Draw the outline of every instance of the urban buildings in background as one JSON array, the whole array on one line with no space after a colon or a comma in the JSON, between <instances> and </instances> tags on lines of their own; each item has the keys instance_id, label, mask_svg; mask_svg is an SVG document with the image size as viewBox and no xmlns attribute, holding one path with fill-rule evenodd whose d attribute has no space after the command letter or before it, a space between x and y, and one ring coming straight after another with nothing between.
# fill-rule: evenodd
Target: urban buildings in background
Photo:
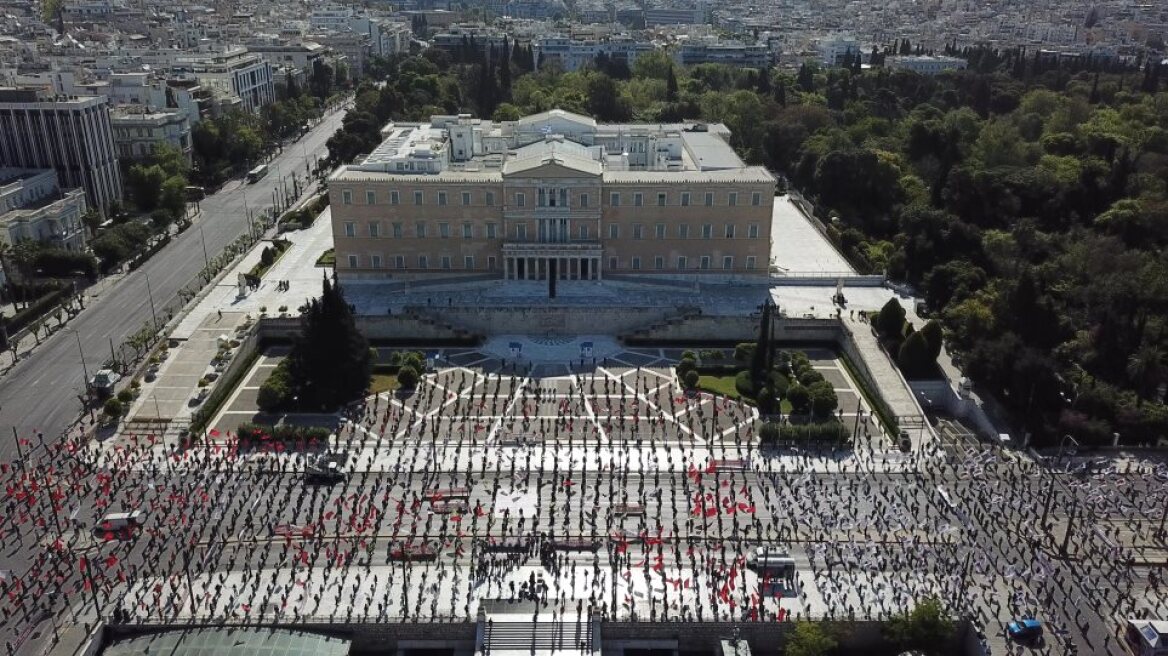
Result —
<instances>
[{"instance_id":1,"label":"urban buildings in background","mask_svg":"<svg viewBox=\"0 0 1168 656\"><path fill-rule=\"evenodd\" d=\"M508 280L598 280L609 274L654 275L698 274L722 278L768 274L775 178L763 167L746 165L728 144L729 131L721 124L599 124L593 119L559 110L498 123L465 116L435 116L427 123L390 124L382 130L384 141L360 163L339 167L329 179L338 278L347 281L491 274Z\"/></svg>"}]
</instances>

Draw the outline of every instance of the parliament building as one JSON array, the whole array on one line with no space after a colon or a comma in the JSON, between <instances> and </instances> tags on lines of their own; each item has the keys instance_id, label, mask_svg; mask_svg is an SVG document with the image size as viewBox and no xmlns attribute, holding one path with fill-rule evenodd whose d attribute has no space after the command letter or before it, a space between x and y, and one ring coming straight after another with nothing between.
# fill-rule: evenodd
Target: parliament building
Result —
<instances>
[{"instance_id":1,"label":"parliament building","mask_svg":"<svg viewBox=\"0 0 1168 656\"><path fill-rule=\"evenodd\" d=\"M729 131L723 124L598 124L594 119L554 109L514 121L494 122L465 115L432 117L429 123L391 123L382 129L383 142L360 162L339 167L328 179L338 277L343 281L493 276L510 280L600 280L609 274L660 276L692 275L736 277L768 275L775 179L764 167L745 165L728 143Z\"/></svg>"}]
</instances>

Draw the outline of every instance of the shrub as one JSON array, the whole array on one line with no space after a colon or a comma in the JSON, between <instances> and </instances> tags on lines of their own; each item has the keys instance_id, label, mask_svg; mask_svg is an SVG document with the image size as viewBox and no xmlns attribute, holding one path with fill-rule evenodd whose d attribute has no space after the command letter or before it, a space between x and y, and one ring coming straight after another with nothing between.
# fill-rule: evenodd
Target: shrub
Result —
<instances>
[{"instance_id":1,"label":"shrub","mask_svg":"<svg viewBox=\"0 0 1168 656\"><path fill-rule=\"evenodd\" d=\"M404 389L412 389L416 388L420 378L418 371L415 367L410 364L404 364L399 368L397 379L400 386Z\"/></svg>"},{"instance_id":2,"label":"shrub","mask_svg":"<svg viewBox=\"0 0 1168 656\"><path fill-rule=\"evenodd\" d=\"M276 258L276 250L271 246L267 246L261 251L260 262L263 267L270 267Z\"/></svg>"},{"instance_id":3,"label":"shrub","mask_svg":"<svg viewBox=\"0 0 1168 656\"><path fill-rule=\"evenodd\" d=\"M771 377L771 385L774 390L775 396L781 399L787 398L788 392L790 385L790 381L787 376L780 373L774 373Z\"/></svg>"},{"instance_id":4,"label":"shrub","mask_svg":"<svg viewBox=\"0 0 1168 656\"><path fill-rule=\"evenodd\" d=\"M773 422L765 422L759 430L759 439L762 444L773 444L779 440L780 436L780 424Z\"/></svg>"},{"instance_id":5,"label":"shrub","mask_svg":"<svg viewBox=\"0 0 1168 656\"><path fill-rule=\"evenodd\" d=\"M33 261L33 268L42 275L52 277L67 277L79 274L92 278L97 275L98 267L96 258L90 254L55 248L43 248L37 252Z\"/></svg>"},{"instance_id":6,"label":"shrub","mask_svg":"<svg viewBox=\"0 0 1168 656\"><path fill-rule=\"evenodd\" d=\"M812 413L817 417L826 417L831 415L838 407L838 399L836 394L830 383L823 381L819 381L808 387L809 394Z\"/></svg>"},{"instance_id":7,"label":"shrub","mask_svg":"<svg viewBox=\"0 0 1168 656\"><path fill-rule=\"evenodd\" d=\"M117 398L122 404L126 405L130 404L133 400L133 393L127 389L123 389L117 393Z\"/></svg>"},{"instance_id":8,"label":"shrub","mask_svg":"<svg viewBox=\"0 0 1168 656\"><path fill-rule=\"evenodd\" d=\"M768 422L763 424L759 431L760 445L772 445L778 442L788 443L795 442L818 442L835 443L846 442L849 437L845 426L838 421L832 420L827 422L798 424Z\"/></svg>"},{"instance_id":9,"label":"shrub","mask_svg":"<svg viewBox=\"0 0 1168 656\"><path fill-rule=\"evenodd\" d=\"M734 357L735 360L745 363L751 361L757 346L754 342L746 342L744 343L740 343L735 346Z\"/></svg>"},{"instance_id":10,"label":"shrub","mask_svg":"<svg viewBox=\"0 0 1168 656\"><path fill-rule=\"evenodd\" d=\"M935 361L941 352L943 344L943 331L940 323L933 319L925 323L920 332L926 342L931 359Z\"/></svg>"},{"instance_id":11,"label":"shrub","mask_svg":"<svg viewBox=\"0 0 1168 656\"><path fill-rule=\"evenodd\" d=\"M111 397L104 402L103 411L106 415L112 418L121 417L125 409L123 402L116 397Z\"/></svg>"},{"instance_id":12,"label":"shrub","mask_svg":"<svg viewBox=\"0 0 1168 656\"><path fill-rule=\"evenodd\" d=\"M676 372L683 378L689 373L694 371L696 368L696 361L690 357L683 357L680 362L676 366Z\"/></svg>"},{"instance_id":13,"label":"shrub","mask_svg":"<svg viewBox=\"0 0 1168 656\"><path fill-rule=\"evenodd\" d=\"M257 404L260 409L266 412L272 412L289 407L291 400L291 380L285 360L280 363L269 377L261 386L257 395Z\"/></svg>"},{"instance_id":14,"label":"shrub","mask_svg":"<svg viewBox=\"0 0 1168 656\"><path fill-rule=\"evenodd\" d=\"M754 382L749 371L740 371L735 377L735 387L738 393L743 396L749 398L753 398L755 393Z\"/></svg>"},{"instance_id":15,"label":"shrub","mask_svg":"<svg viewBox=\"0 0 1168 656\"><path fill-rule=\"evenodd\" d=\"M700 359L704 362L717 362L725 360L726 356L725 351L714 349L712 350L705 350L699 351Z\"/></svg>"},{"instance_id":16,"label":"shrub","mask_svg":"<svg viewBox=\"0 0 1168 656\"><path fill-rule=\"evenodd\" d=\"M690 350L686 350L682 352L681 357L682 360L688 359L691 360L696 360L697 356L694 351Z\"/></svg>"},{"instance_id":17,"label":"shrub","mask_svg":"<svg viewBox=\"0 0 1168 656\"><path fill-rule=\"evenodd\" d=\"M768 384L760 389L756 399L759 412L764 415L774 415L779 409L779 405L775 397L775 390Z\"/></svg>"},{"instance_id":18,"label":"shrub","mask_svg":"<svg viewBox=\"0 0 1168 656\"><path fill-rule=\"evenodd\" d=\"M935 358L930 357L929 346L923 332L915 332L906 339L900 347L897 358L897 363L907 379L929 377L934 371Z\"/></svg>"},{"instance_id":19,"label":"shrub","mask_svg":"<svg viewBox=\"0 0 1168 656\"><path fill-rule=\"evenodd\" d=\"M798 377L798 382L805 387L809 387L825 380L822 374L814 369L808 368L803 371Z\"/></svg>"},{"instance_id":20,"label":"shrub","mask_svg":"<svg viewBox=\"0 0 1168 656\"><path fill-rule=\"evenodd\" d=\"M902 335L905 321L906 312L897 299L893 296L881 309L874 322L874 325L880 335L886 338L895 338Z\"/></svg>"},{"instance_id":21,"label":"shrub","mask_svg":"<svg viewBox=\"0 0 1168 656\"><path fill-rule=\"evenodd\" d=\"M686 389L695 389L698 385L700 377L697 371L691 369L686 371L683 377L683 383Z\"/></svg>"},{"instance_id":22,"label":"shrub","mask_svg":"<svg viewBox=\"0 0 1168 656\"><path fill-rule=\"evenodd\" d=\"M797 383L790 386L788 390L787 399L792 405L792 412L795 414L806 414L810 411L811 405L811 398L809 389Z\"/></svg>"}]
</instances>

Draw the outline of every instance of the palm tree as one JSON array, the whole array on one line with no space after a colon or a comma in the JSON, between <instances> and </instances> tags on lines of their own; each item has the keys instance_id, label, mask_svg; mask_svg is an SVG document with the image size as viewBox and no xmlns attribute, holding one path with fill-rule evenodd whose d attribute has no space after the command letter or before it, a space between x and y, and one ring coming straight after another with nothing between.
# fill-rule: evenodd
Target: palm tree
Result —
<instances>
[{"instance_id":1,"label":"palm tree","mask_svg":"<svg viewBox=\"0 0 1168 656\"><path fill-rule=\"evenodd\" d=\"M1157 386L1165 379L1165 352L1163 348L1145 342L1133 355L1129 356L1125 370L1130 380L1136 387L1140 398L1152 398Z\"/></svg>"}]
</instances>

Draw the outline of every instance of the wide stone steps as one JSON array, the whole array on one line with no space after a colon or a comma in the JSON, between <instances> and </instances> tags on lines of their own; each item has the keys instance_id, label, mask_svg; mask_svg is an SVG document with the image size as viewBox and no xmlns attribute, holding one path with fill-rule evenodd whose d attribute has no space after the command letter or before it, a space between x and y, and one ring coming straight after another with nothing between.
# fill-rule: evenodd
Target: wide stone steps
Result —
<instances>
[{"instance_id":1,"label":"wide stone steps","mask_svg":"<svg viewBox=\"0 0 1168 656\"><path fill-rule=\"evenodd\" d=\"M590 654L592 650L592 623L586 618L582 618L578 621L564 622L546 622L494 621L488 622L484 632L485 653L505 651L523 651L527 652L542 651L573 651Z\"/></svg>"}]
</instances>

